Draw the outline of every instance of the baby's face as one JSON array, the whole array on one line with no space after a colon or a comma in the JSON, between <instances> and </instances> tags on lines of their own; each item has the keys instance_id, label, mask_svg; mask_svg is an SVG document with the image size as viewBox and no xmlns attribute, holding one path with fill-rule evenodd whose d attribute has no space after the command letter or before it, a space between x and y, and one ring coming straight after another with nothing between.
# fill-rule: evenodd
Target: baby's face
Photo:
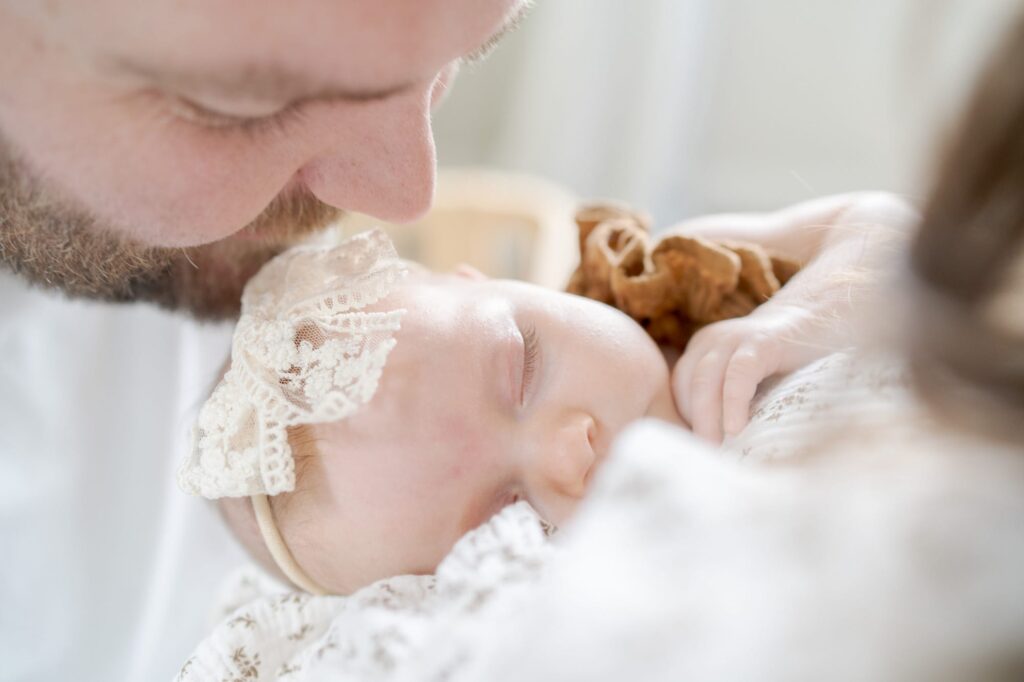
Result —
<instances>
[{"instance_id":1,"label":"baby's face","mask_svg":"<svg viewBox=\"0 0 1024 682\"><path fill-rule=\"evenodd\" d=\"M388 575L432 572L459 537L511 502L524 498L550 523L563 524L584 495L614 436L629 422L645 415L674 417L667 366L657 346L633 320L601 303L523 283L453 275L421 274L412 276L378 308L407 310L373 399L350 418L312 427L317 455L301 463L296 491L274 508L281 531L299 564L319 583L343 594Z\"/></svg>"}]
</instances>

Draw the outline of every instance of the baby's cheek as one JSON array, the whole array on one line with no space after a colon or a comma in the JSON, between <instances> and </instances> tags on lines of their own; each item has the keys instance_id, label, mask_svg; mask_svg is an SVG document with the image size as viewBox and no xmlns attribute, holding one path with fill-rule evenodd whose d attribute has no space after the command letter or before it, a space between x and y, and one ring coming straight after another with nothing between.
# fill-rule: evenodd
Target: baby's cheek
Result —
<instances>
[{"instance_id":1,"label":"baby's cheek","mask_svg":"<svg viewBox=\"0 0 1024 682\"><path fill-rule=\"evenodd\" d=\"M446 414L435 420L432 430L432 440L437 446L436 451L439 458L437 470L444 480L448 482L460 481L468 478L481 470L486 464L485 459L494 446L480 420L464 414Z\"/></svg>"}]
</instances>

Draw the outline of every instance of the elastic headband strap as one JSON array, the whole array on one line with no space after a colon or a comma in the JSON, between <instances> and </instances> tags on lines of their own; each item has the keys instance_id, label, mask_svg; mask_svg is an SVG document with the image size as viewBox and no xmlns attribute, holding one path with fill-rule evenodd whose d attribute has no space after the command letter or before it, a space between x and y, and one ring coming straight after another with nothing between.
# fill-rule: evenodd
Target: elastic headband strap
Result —
<instances>
[{"instance_id":1,"label":"elastic headband strap","mask_svg":"<svg viewBox=\"0 0 1024 682\"><path fill-rule=\"evenodd\" d=\"M265 544L278 568L292 583L301 589L314 595L321 596L331 594L309 577L297 563L281 536L274 519L268 497L262 494L251 495L252 503L257 523Z\"/></svg>"}]
</instances>

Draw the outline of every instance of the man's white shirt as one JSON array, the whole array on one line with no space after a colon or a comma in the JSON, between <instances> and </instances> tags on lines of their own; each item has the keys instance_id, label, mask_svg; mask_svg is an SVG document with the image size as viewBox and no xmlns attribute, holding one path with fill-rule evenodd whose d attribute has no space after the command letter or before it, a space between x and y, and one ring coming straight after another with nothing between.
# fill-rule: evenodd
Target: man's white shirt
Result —
<instances>
[{"instance_id":1,"label":"man's white shirt","mask_svg":"<svg viewBox=\"0 0 1024 682\"><path fill-rule=\"evenodd\" d=\"M118 305L68 300L55 294L30 288L7 272L0 272L0 546L4 547L0 585L0 681L89 680L170 680L210 624L207 619L221 578L244 558L208 501L187 497L176 488L173 474L187 446L191 421L227 356L230 342L229 325L205 325L144 305Z\"/></svg>"}]
</instances>

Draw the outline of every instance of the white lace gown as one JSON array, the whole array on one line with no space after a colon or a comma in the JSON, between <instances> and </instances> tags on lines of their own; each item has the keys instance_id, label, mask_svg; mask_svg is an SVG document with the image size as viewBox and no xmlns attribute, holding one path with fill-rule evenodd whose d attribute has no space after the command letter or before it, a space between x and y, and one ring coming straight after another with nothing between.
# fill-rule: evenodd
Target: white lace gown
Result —
<instances>
[{"instance_id":1,"label":"white lace gown","mask_svg":"<svg viewBox=\"0 0 1024 682\"><path fill-rule=\"evenodd\" d=\"M399 681L628 680L916 680L981 679L1020 662L1024 638L1024 452L951 430L929 418L906 391L904 371L890 359L832 356L786 379L762 396L750 428L721 451L713 451L683 432L657 423L641 423L624 434L575 522L548 542L526 504L511 508L462 540L434 577L404 577L383 581L348 598L277 595L251 577L236 578L232 595L242 604L218 625L183 667L179 680L395 680Z\"/></svg>"},{"instance_id":2,"label":"white lace gown","mask_svg":"<svg viewBox=\"0 0 1024 682\"><path fill-rule=\"evenodd\" d=\"M472 620L483 609L492 608L496 591L509 596L534 584L551 552L539 519L524 502L502 510L486 524L464 536L432 576L402 576L378 582L349 597L319 597L289 591L253 567L243 568L229 579L219 610L223 619L184 664L179 680L373 680L386 678L405 670L412 655L431 648L430 642L440 634Z\"/></svg>"}]
</instances>

